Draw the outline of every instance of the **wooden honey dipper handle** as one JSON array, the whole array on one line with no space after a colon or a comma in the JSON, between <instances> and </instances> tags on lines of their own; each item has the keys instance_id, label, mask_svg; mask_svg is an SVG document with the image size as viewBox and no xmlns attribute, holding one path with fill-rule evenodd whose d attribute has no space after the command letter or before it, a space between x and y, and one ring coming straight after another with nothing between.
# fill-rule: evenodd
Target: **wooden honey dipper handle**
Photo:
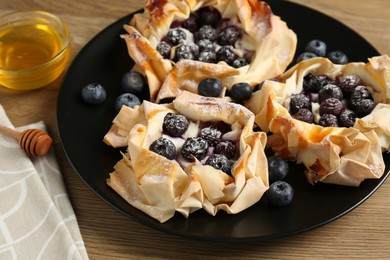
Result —
<instances>
[{"instance_id":1,"label":"wooden honey dipper handle","mask_svg":"<svg viewBox=\"0 0 390 260\"><path fill-rule=\"evenodd\" d=\"M37 129L27 129L22 132L0 125L0 133L2 133L9 137L10 137L18 141L20 146L28 155L33 156L44 156L49 152L52 145L52 138L48 134L41 130Z\"/></svg>"}]
</instances>

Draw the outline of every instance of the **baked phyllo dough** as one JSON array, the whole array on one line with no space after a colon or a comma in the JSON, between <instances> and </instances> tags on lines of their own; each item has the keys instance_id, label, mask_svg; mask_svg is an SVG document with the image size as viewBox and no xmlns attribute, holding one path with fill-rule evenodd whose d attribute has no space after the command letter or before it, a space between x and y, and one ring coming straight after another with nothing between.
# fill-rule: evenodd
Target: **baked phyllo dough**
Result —
<instances>
[{"instance_id":1,"label":"baked phyllo dough","mask_svg":"<svg viewBox=\"0 0 390 260\"><path fill-rule=\"evenodd\" d=\"M143 13L135 14L129 24L124 26L127 34L122 35L126 42L129 54L135 63L135 69L145 74L148 82L150 93L150 100L158 102L162 99L176 97L183 89L196 94L196 87L201 80L207 77L218 77L228 90L235 82L247 82L253 86L265 80L281 74L293 59L297 41L295 33L277 16L273 14L271 9L267 3L253 0L203 1L190 0L182 1L163 1L151 0L146 3Z\"/></svg>"},{"instance_id":2,"label":"baked phyllo dough","mask_svg":"<svg viewBox=\"0 0 390 260\"><path fill-rule=\"evenodd\" d=\"M303 163L306 168L307 179L312 183L321 182L353 186L358 186L364 179L379 178L383 175L385 168L382 152L389 149L389 124L390 120L389 91L390 86L389 77L389 56L377 56L369 59L367 63L357 62L340 65L333 64L327 58L315 58L306 60L299 63L280 76L277 81L265 81L260 90L254 93L246 105L256 115L255 122L263 131L273 133L268 139L268 145L279 155L291 160L295 160L299 163Z\"/></svg>"},{"instance_id":3,"label":"baked phyllo dough","mask_svg":"<svg viewBox=\"0 0 390 260\"><path fill-rule=\"evenodd\" d=\"M223 99L204 97L184 91L170 104L160 104L144 101L141 106L134 108L123 106L114 120L111 128L103 140L108 144L115 147L127 146L127 150L110 175L107 184L111 187L129 203L159 221L164 222L173 217L176 211L187 217L190 213L202 208L212 215L216 215L219 210L223 210L230 214L238 213L258 202L269 186L267 158L264 151L266 143L266 133L253 131L254 114L242 105L228 102Z\"/></svg>"}]
</instances>

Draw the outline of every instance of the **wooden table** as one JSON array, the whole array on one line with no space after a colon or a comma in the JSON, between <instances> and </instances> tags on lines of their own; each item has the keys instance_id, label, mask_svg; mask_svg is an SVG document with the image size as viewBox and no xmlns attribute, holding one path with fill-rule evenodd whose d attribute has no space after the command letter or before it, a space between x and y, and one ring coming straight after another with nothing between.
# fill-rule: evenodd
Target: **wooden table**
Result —
<instances>
[{"instance_id":1,"label":"wooden table","mask_svg":"<svg viewBox=\"0 0 390 260\"><path fill-rule=\"evenodd\" d=\"M261 243L241 244L230 244L196 241L163 233L142 225L125 217L100 200L81 180L76 174L65 157L59 139L56 126L56 100L61 81L61 77L46 88L28 92L17 92L0 87L0 102L16 127L42 120L46 123L55 141L55 148L68 191L76 213L87 250L91 259L180 259L186 257L206 259L225 259L296 258L346 258L358 257L371 258L390 257L390 182L386 181L369 199L356 209L339 219L321 227L305 233ZM106 0L80 0L76 1L66 0L59 1L45 0L26 1L22 0L2 1L0 3L0 15L14 10L37 9L45 10L61 16L69 25L73 42L73 58L94 35L113 22L129 13L142 7L142 1ZM383 54L390 54L390 0L357 0L353 1L347 0L293 0L293 1L321 11L341 21L361 34Z\"/></svg>"}]
</instances>

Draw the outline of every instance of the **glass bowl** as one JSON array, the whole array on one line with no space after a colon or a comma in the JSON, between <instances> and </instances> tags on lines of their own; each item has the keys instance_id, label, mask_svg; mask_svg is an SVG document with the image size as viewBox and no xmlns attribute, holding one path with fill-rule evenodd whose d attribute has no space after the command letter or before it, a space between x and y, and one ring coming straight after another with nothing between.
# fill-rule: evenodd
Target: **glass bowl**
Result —
<instances>
[{"instance_id":1,"label":"glass bowl","mask_svg":"<svg viewBox=\"0 0 390 260\"><path fill-rule=\"evenodd\" d=\"M62 73L66 66L71 53L71 47L69 29L63 20L52 14L42 11L22 11L20 12L13 12L0 17L0 85L17 90L29 90L39 88L46 86L57 78Z\"/></svg>"}]
</instances>

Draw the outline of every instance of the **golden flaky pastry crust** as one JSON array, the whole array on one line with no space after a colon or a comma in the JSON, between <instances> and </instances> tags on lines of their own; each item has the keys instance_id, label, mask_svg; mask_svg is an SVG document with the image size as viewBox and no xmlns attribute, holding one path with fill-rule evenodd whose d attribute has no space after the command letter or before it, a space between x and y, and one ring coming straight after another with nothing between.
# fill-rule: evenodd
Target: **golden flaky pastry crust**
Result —
<instances>
[{"instance_id":1,"label":"golden flaky pastry crust","mask_svg":"<svg viewBox=\"0 0 390 260\"><path fill-rule=\"evenodd\" d=\"M263 131L274 133L268 139L268 145L279 155L305 165L307 177L310 183L323 182L343 185L358 186L364 179L379 178L383 175L385 168L382 153L383 149L389 150L389 135L390 109L389 100L390 94L389 71L389 56L379 56L369 59L369 63L351 63L344 65L335 65L325 58L318 58L306 60L297 64L278 78L280 82L266 81L260 91L256 92L247 103L248 108L256 114L255 121ZM303 78L309 73L320 75L326 75L331 78L352 74L358 74L365 85L369 86L377 107L367 116L357 120L354 127L347 128L335 127L323 127L318 125L306 123L292 118L287 109L290 95L302 92Z\"/></svg>"},{"instance_id":2,"label":"golden flaky pastry crust","mask_svg":"<svg viewBox=\"0 0 390 260\"><path fill-rule=\"evenodd\" d=\"M219 210L223 210L231 214L237 213L258 202L269 186L268 179L268 165L264 150L266 143L266 135L262 132L253 132L254 114L244 107L221 99L204 97L184 91L172 103L163 105L145 101L141 106L134 109L123 106L114 121L112 127L104 139L107 144L117 147L124 145L128 145L127 153L123 154L123 159L118 162L107 183L130 204L163 223L173 216L177 210L187 218L190 213L202 208L212 215L216 215ZM198 161L184 165L180 160L170 160L149 150L150 144L163 135L162 125L164 117L169 112L181 114L187 117L192 122L188 128L195 129L191 135L196 137L199 122L224 122L232 126L232 131L225 134L238 140L240 156L234 164L230 175Z\"/></svg>"},{"instance_id":3,"label":"golden flaky pastry crust","mask_svg":"<svg viewBox=\"0 0 390 260\"><path fill-rule=\"evenodd\" d=\"M264 2L256 0L210 0L198 1L194 0L178 1L163 1L151 0L146 3L143 13L135 14L129 25L123 26L128 34L122 35L126 42L129 54L136 64L136 69L142 71L146 76L149 85L150 95L150 100L158 102L162 99L176 97L183 89L194 93L199 82L206 77L217 77L221 79L224 86L229 89L235 82L246 82L253 85L281 74L292 60L295 52L297 40L295 35L279 17L273 14L269 6ZM231 67L224 62L216 64L209 64L197 61L188 61L175 63L162 57L156 50L157 44L167 33L173 21L183 21L189 17L191 13L204 6L210 6L219 10L223 18L239 20L239 26L245 31L246 35L242 40L247 49L256 52L250 64L238 69ZM173 86L172 82L178 83Z\"/></svg>"}]
</instances>

